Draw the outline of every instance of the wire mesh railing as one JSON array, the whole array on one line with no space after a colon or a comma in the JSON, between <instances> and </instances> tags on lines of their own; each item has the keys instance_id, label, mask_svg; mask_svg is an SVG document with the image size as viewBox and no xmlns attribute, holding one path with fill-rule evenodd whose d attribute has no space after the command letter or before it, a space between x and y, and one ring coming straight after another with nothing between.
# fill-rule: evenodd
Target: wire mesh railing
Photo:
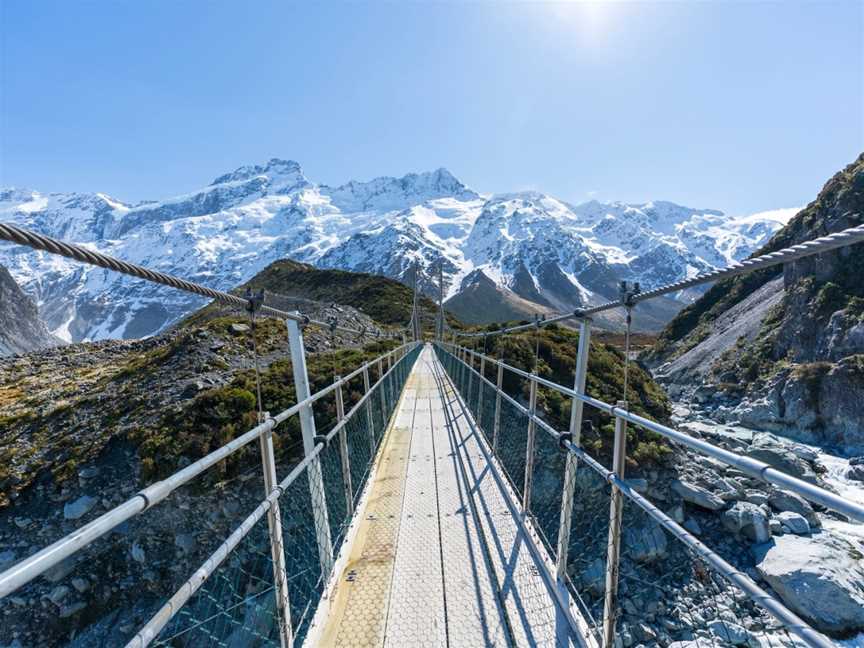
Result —
<instances>
[{"instance_id":1,"label":"wire mesh railing","mask_svg":"<svg viewBox=\"0 0 864 648\"><path fill-rule=\"evenodd\" d=\"M247 456L258 439L265 472L273 471L269 495L220 544L211 542L226 524L213 508L199 513L196 519L201 528L189 528L189 543L213 553L132 638L122 633L126 623L111 630L111 642L139 645L197 646L202 645L243 646L302 644L352 518L353 507L361 498L386 429L420 347L418 343L410 343L394 349L275 416L266 418L262 423L172 475L145 488L136 495L63 538L0 573L0 599L26 586L26 601L33 600L31 582L39 576L70 565L81 565L97 555L113 561L127 531L117 537L106 534L131 520L136 524L135 540L129 539L134 564L143 563L144 575L136 618L168 593L148 583L157 582L167 586L177 582L177 566L149 559L147 547L161 544L166 529L150 529L135 518L179 490L198 489L204 499L225 507L228 525L235 514L247 515L233 496L242 493L247 502L261 486L261 467L247 466L214 489L203 485L195 479L243 450ZM299 416L304 437L316 403L337 396L340 418L328 433L313 436L300 464L284 462L297 451L283 444L273 453L272 433ZM342 390L363 380L363 395L352 403L350 411L342 416ZM283 481L276 484L276 470L291 470ZM301 335L294 342L305 357ZM132 569L123 587L131 585ZM130 550L120 551L121 563ZM230 483L235 491L227 498Z\"/></svg>"},{"instance_id":2,"label":"wire mesh railing","mask_svg":"<svg viewBox=\"0 0 864 648\"><path fill-rule=\"evenodd\" d=\"M354 501L359 498L366 484L376 452L398 402L398 397L420 350L418 345L411 349L371 388L338 425L325 436L319 437L313 454L274 491L281 514L282 544L291 622L289 636L294 645L302 645L332 570L333 558L341 547L351 519L343 489L345 484L340 446L335 436L344 430L350 447L349 464L355 487ZM273 564L265 525L258 519L239 544L228 553L216 570L156 635L156 643L163 645L271 646L280 643L277 592L274 586ZM328 557L318 534L324 519L329 534ZM146 627L129 645L147 645ZM367 402L374 407L373 429L368 429ZM318 488L313 466L320 462L322 488ZM376 439L374 448L369 443L370 437Z\"/></svg>"},{"instance_id":3,"label":"wire mesh railing","mask_svg":"<svg viewBox=\"0 0 864 648\"><path fill-rule=\"evenodd\" d=\"M613 471L604 467L578 447L579 416L573 417L569 433L554 429L525 403L511 397L461 359L473 352L438 342L436 353L493 452L493 456L521 496L525 471L531 471L532 487L522 508L558 568L558 574L572 594L585 619L593 625L598 641L609 647L616 639L626 645L669 645L675 642L691 642L695 645L790 645L831 646L832 642L808 625L746 575L749 566L744 556L720 556L631 487L623 478L628 421L662 434L716 458L725 458L767 481L779 481L806 497L860 520L864 517L862 508L817 487L778 473L761 462L728 457L702 442L692 443L681 433L629 413L625 407L612 406L487 357L483 361L560 392L578 401L598 408L614 417L616 434ZM489 412L471 401L480 397L470 383L485 383L484 403L499 399L508 405ZM533 445L524 443L529 419L537 430Z\"/></svg>"}]
</instances>

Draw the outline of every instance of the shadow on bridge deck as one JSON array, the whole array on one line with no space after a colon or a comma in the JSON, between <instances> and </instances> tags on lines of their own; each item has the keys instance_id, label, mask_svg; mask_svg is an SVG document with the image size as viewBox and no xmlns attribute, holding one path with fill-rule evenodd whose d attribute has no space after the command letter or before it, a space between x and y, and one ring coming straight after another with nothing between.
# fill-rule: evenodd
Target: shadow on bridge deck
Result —
<instances>
[{"instance_id":1,"label":"shadow on bridge deck","mask_svg":"<svg viewBox=\"0 0 864 648\"><path fill-rule=\"evenodd\" d=\"M575 610L555 595L554 566L529 526L522 524L516 498L506 485L486 445L430 347L425 348L414 366L378 457L372 479L356 513L327 594L318 611L306 645L341 646L588 646L586 625Z\"/></svg>"}]
</instances>

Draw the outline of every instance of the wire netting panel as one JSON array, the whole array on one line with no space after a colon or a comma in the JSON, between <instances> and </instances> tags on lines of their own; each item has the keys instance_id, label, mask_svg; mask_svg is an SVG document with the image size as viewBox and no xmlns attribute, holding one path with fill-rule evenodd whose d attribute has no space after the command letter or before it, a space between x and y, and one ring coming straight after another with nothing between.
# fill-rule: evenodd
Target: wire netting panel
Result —
<instances>
[{"instance_id":1,"label":"wire netting panel","mask_svg":"<svg viewBox=\"0 0 864 648\"><path fill-rule=\"evenodd\" d=\"M528 415L507 399L502 397L497 447L497 456L509 481L520 497L524 494L525 468L527 455L528 425L529 419Z\"/></svg>"},{"instance_id":2,"label":"wire netting panel","mask_svg":"<svg viewBox=\"0 0 864 648\"><path fill-rule=\"evenodd\" d=\"M590 619L600 623L602 617L607 559L611 487L602 475L583 462L577 461L575 476L571 527L568 546L567 567L571 588L579 601L583 612Z\"/></svg>"},{"instance_id":3,"label":"wire netting panel","mask_svg":"<svg viewBox=\"0 0 864 648\"><path fill-rule=\"evenodd\" d=\"M338 434L330 442L318 455L323 481L328 522L330 531L330 537L334 554L338 552L346 529L350 521L346 499L340 446Z\"/></svg>"},{"instance_id":4,"label":"wire netting panel","mask_svg":"<svg viewBox=\"0 0 864 648\"><path fill-rule=\"evenodd\" d=\"M304 470L288 488L279 501L281 509L283 533L283 546L285 556L292 624L297 641L303 640L323 590L323 581L319 547L316 530L315 510L320 508L313 506L313 494L310 490L309 470ZM316 496L314 500L320 505L320 496Z\"/></svg>"},{"instance_id":5,"label":"wire netting panel","mask_svg":"<svg viewBox=\"0 0 864 648\"><path fill-rule=\"evenodd\" d=\"M559 532L564 481L564 470L567 454L560 449L556 438L538 426L535 432L533 482L531 492L530 511L534 518L536 527L549 553L553 558L557 557L557 542Z\"/></svg>"},{"instance_id":6,"label":"wire netting panel","mask_svg":"<svg viewBox=\"0 0 864 648\"><path fill-rule=\"evenodd\" d=\"M229 556L203 584L193 597L162 630L154 645L178 647L219 646L279 646L279 621L276 608L271 549L267 519L264 515Z\"/></svg>"},{"instance_id":7,"label":"wire netting panel","mask_svg":"<svg viewBox=\"0 0 864 648\"><path fill-rule=\"evenodd\" d=\"M496 389L484 381L483 385L482 406L476 419L490 447L493 446L494 426L496 403Z\"/></svg>"},{"instance_id":8,"label":"wire netting panel","mask_svg":"<svg viewBox=\"0 0 864 648\"><path fill-rule=\"evenodd\" d=\"M365 406L361 406L346 422L345 428L354 503L357 503L368 479L375 448L375 441Z\"/></svg>"}]
</instances>

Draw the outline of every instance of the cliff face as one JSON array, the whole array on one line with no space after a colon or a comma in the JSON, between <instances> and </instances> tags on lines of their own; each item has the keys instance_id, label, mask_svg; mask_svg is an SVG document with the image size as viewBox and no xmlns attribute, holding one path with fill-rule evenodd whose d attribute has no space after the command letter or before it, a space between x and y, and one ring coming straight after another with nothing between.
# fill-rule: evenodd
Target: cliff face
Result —
<instances>
[{"instance_id":1,"label":"cliff face","mask_svg":"<svg viewBox=\"0 0 864 648\"><path fill-rule=\"evenodd\" d=\"M0 266L0 357L57 345L61 342L50 333L40 317L37 306L20 288L4 266Z\"/></svg>"},{"instance_id":2,"label":"cliff face","mask_svg":"<svg viewBox=\"0 0 864 648\"><path fill-rule=\"evenodd\" d=\"M694 304L684 310L666 327L654 349L645 357L675 396L692 396L710 408L718 419L734 421L753 427L783 432L807 441L834 446L851 454L864 452L864 411L857 405L864 401L864 246L859 244L760 272L719 282ZM835 175L813 201L771 239L758 255L864 223L864 153L857 160Z\"/></svg>"}]
</instances>

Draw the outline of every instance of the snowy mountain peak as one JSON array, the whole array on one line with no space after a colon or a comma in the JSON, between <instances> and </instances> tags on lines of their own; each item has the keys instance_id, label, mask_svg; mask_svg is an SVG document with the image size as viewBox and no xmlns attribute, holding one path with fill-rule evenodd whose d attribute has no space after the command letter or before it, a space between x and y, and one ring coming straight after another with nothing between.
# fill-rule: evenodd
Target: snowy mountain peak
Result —
<instances>
[{"instance_id":1,"label":"snowy mountain peak","mask_svg":"<svg viewBox=\"0 0 864 648\"><path fill-rule=\"evenodd\" d=\"M218 177L212 182L211 186L234 182L240 182L262 176L266 176L272 183L297 185L309 184L299 163L295 161L276 158L272 158L264 165L244 165L231 172Z\"/></svg>"},{"instance_id":2,"label":"snowy mountain peak","mask_svg":"<svg viewBox=\"0 0 864 648\"><path fill-rule=\"evenodd\" d=\"M379 210L400 210L432 200L443 198L454 198L461 201L480 200L480 195L470 189L443 167L434 171L418 173L410 173L400 178L384 176L364 182L353 181L334 188L322 186L322 193L329 195L334 203L341 208L354 211Z\"/></svg>"},{"instance_id":3,"label":"snowy mountain peak","mask_svg":"<svg viewBox=\"0 0 864 648\"><path fill-rule=\"evenodd\" d=\"M188 194L129 206L104 194L46 193L24 190L0 190L0 218L63 240L91 245L104 253L223 289L239 285L273 261L289 258L326 267L368 272L403 279L410 276L415 261L426 271L420 287L437 296L437 270L440 262L447 296L469 321L549 310L565 310L616 298L620 279L638 280L647 289L740 259L764 243L796 210L729 218L716 210L694 209L662 200L643 204L589 202L576 206L534 190L483 197L444 169L331 186L310 183L297 162L275 158L263 164L243 166ZM142 337L162 330L203 302L198 298L52 256L0 246L0 260L37 304L51 331L66 340ZM692 295L672 297L650 325L663 325ZM495 308L494 299L506 300L507 309Z\"/></svg>"}]
</instances>

